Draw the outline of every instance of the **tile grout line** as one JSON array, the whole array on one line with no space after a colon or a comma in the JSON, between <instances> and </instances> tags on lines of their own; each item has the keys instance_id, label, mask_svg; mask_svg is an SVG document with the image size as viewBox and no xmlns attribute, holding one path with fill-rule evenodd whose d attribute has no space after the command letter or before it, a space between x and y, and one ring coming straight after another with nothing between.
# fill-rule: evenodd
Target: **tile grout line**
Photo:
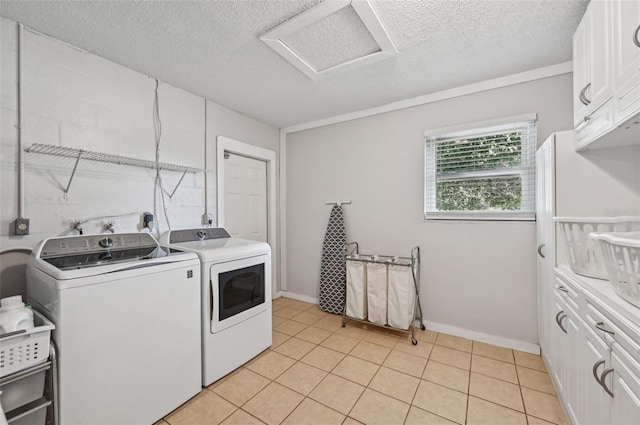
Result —
<instances>
[{"instance_id":1,"label":"tile grout line","mask_svg":"<svg viewBox=\"0 0 640 425\"><path fill-rule=\"evenodd\" d=\"M404 404L408 404L409 408L404 417L403 424L407 419L412 407L419 408L413 404L422 381L429 382L435 385L441 385L423 378L428 363L432 361L462 370L469 373L469 380L467 384L467 403L464 423L468 422L469 401L471 396L470 392L471 372L473 361L473 356L476 356L513 365L516 370L516 376L526 419L528 424L528 417L524 403L524 399L522 391L523 386L521 385L517 367L521 365L516 365L513 349L510 356L514 357L514 363L505 362L504 360L481 355L482 354L474 354L473 349L474 340L470 340L472 344L471 352L469 352L448 346L438 343L438 337L441 335L437 332L433 343L426 341L420 340L420 342L429 343L432 347L427 357L417 356L415 354L396 349L400 343L406 339L393 334L379 333L373 329L366 327L354 327L353 329L361 330L367 333L372 332L376 332L376 335L380 335L392 337L397 339L392 348L381 343L367 339L368 335L358 332L346 335L339 332L342 327L334 327L328 323L336 319L327 320L327 327L314 326L326 318L334 316L326 314L323 315L315 315L321 318L311 323L299 322L292 318L282 318L284 321L277 326L290 320L300 325L304 326L300 331L296 332L292 335L281 333L287 336L288 339L277 346L268 348L265 352L273 352L295 361L290 366L285 369L273 379L266 377L269 381L265 388L269 386L273 382L302 396L301 400L285 418L285 421L307 398L329 409L334 412L344 415L343 413L337 411L331 407L308 396L330 375L341 378L358 385L362 386L364 389L348 412L345 416L345 422L363 396L367 389L398 401ZM412 377L418 379L418 385L414 391L410 404L395 397L369 387L384 366L389 369L406 376ZM298 363L319 369L326 373L325 377L316 384L307 395L302 394L295 390L287 386L276 381L280 377ZM357 359L371 363L377 367L371 378L366 385L363 385L344 377L337 375L333 373L338 366L346 359L346 356L351 356ZM406 372L384 365L394 351L401 354L415 357L426 361L419 377L416 377ZM339 353L344 357L327 371L308 364L301 360L318 346ZM431 358L436 345L438 346L457 351L466 353L471 355L471 362L468 370L436 361ZM292 338L295 338L313 345L313 347L299 359L290 356L274 350ZM388 350L381 363L376 362L372 362L368 359L359 357L351 353L363 342L365 342ZM357 343L345 353L320 345L333 335L340 336L357 340ZM296 336L311 327L325 331L329 334L317 343L305 340ZM241 410L253 417L255 417L241 407L245 405L264 390L264 388L237 408L223 420L227 419L237 411ZM295 317L306 312L313 314L310 310L314 309L315 305L312 305L305 309L301 310L291 307L292 309L301 311ZM517 412L523 413L506 406L486 400L488 403ZM227 400L215 392L215 388L203 387L224 400ZM525 366L521 367L543 373L545 372ZM551 396L555 396L535 389L530 389ZM442 387L461 392L443 384ZM503 380L498 378L494 378L504 382L513 384L513 382ZM441 416L427 410L431 414L441 417ZM225 380L232 378L233 372ZM493 377L479 373L477 374L493 378ZM281 308L289 307L288 305L281 306ZM272 330L276 332L280 332L274 328ZM259 377L265 375L258 373ZM255 372L247 368L251 373ZM191 404L188 401L185 406ZM235 407L234 403L230 404ZM341 318L339 315L335 317ZM354 334L359 335L354 337Z\"/></svg>"}]
</instances>

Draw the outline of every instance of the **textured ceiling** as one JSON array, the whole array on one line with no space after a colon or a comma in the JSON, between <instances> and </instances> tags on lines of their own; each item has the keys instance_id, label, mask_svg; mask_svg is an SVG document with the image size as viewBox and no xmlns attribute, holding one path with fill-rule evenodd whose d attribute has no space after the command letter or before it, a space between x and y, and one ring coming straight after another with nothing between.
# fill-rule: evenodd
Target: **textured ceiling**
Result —
<instances>
[{"instance_id":1,"label":"textured ceiling","mask_svg":"<svg viewBox=\"0 0 640 425\"><path fill-rule=\"evenodd\" d=\"M283 38L283 42L302 57L308 60L310 65L318 71L355 59L380 50L380 48L352 7L348 6L324 18L319 20L292 34Z\"/></svg>"},{"instance_id":2,"label":"textured ceiling","mask_svg":"<svg viewBox=\"0 0 640 425\"><path fill-rule=\"evenodd\" d=\"M372 5L398 50L396 57L358 69L313 82L258 39L259 35L318 3L319 0L151 1L13 1L1 0L0 15L118 63L210 99L225 106L279 127L283 127L368 108L467 84L564 62L571 60L571 37L587 5L588 0L476 0L472 1L426 0L371 0ZM291 36L296 49L304 50L317 44L309 39L323 34L335 43L336 54L345 56L368 48L366 36L351 44L334 33L335 26L352 19L343 15L315 24L314 30ZM331 65L331 51L317 49L318 66ZM362 28L351 27L342 34L361 35Z\"/></svg>"}]
</instances>

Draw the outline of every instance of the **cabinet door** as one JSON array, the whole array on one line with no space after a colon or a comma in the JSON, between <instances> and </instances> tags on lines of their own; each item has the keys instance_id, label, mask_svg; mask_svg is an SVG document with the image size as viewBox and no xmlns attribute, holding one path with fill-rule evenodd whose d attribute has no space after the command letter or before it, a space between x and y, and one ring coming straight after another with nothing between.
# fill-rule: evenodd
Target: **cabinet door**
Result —
<instances>
[{"instance_id":1,"label":"cabinet door","mask_svg":"<svg viewBox=\"0 0 640 425\"><path fill-rule=\"evenodd\" d=\"M589 104L587 107L587 115L593 112L613 95L612 87L611 68L612 53L611 46L611 33L610 29L611 21L611 2L599 1L590 2L590 25L589 29L590 33L588 37L589 63L590 68L588 86L584 93Z\"/></svg>"},{"instance_id":2,"label":"cabinet door","mask_svg":"<svg viewBox=\"0 0 640 425\"><path fill-rule=\"evenodd\" d=\"M582 364L580 372L580 382L583 392L581 410L580 408L579 418L581 425L605 425L610 423L610 398L601 385L596 379L603 371L611 365L611 352L609 347L605 344L588 329L584 330L585 335L582 358Z\"/></svg>"},{"instance_id":3,"label":"cabinet door","mask_svg":"<svg viewBox=\"0 0 640 425\"><path fill-rule=\"evenodd\" d=\"M640 380L631 370L626 364L626 360L622 360L615 352L612 355L612 364L613 372L609 375L613 378L607 384L613 391L611 414L611 423L617 425L636 425L640 424ZM609 377L604 381L609 381Z\"/></svg>"},{"instance_id":4,"label":"cabinet door","mask_svg":"<svg viewBox=\"0 0 640 425\"><path fill-rule=\"evenodd\" d=\"M567 412L570 417L570 422L574 424L582 424L579 417L581 411L580 400L582 391L579 384L580 367L583 348L583 339L581 332L580 322L577 316L567 307L564 308L567 315L561 322L566 330L566 366L564 390L564 397Z\"/></svg>"},{"instance_id":5,"label":"cabinet door","mask_svg":"<svg viewBox=\"0 0 640 425\"><path fill-rule=\"evenodd\" d=\"M584 119L587 112L587 102L582 98L582 94L588 83L590 78L589 53L588 47L590 43L589 38L591 34L590 30L592 18L591 8L589 7L585 13L573 37L573 94L574 116L574 126L576 127L585 123Z\"/></svg>"},{"instance_id":6,"label":"cabinet door","mask_svg":"<svg viewBox=\"0 0 640 425\"><path fill-rule=\"evenodd\" d=\"M538 252L537 257L537 285L538 307L538 330L539 342L542 349L542 355L547 363L551 367L551 358L549 351L550 342L549 338L550 328L554 325L552 319L552 291L554 279L553 270L555 259L555 229L553 219L555 212L554 204L555 194L555 136L551 136L536 152L536 223Z\"/></svg>"},{"instance_id":7,"label":"cabinet door","mask_svg":"<svg viewBox=\"0 0 640 425\"><path fill-rule=\"evenodd\" d=\"M640 109L640 1L616 0L612 5L613 59L613 84L618 103L619 115L616 121L625 119Z\"/></svg>"},{"instance_id":8,"label":"cabinet door","mask_svg":"<svg viewBox=\"0 0 640 425\"><path fill-rule=\"evenodd\" d=\"M554 307L551 311L553 318L553 324L550 335L551 339L550 353L552 360L553 368L551 375L560 394L565 394L565 388L567 364L568 359L566 353L567 338L563 329L564 325L559 320L564 314L564 303L556 297L553 305Z\"/></svg>"}]
</instances>

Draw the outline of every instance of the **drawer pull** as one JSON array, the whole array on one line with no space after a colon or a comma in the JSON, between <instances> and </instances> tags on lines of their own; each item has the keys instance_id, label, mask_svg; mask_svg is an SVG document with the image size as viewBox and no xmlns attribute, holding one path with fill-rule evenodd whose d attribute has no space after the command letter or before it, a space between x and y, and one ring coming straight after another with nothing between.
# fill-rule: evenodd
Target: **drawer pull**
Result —
<instances>
[{"instance_id":1,"label":"drawer pull","mask_svg":"<svg viewBox=\"0 0 640 425\"><path fill-rule=\"evenodd\" d=\"M560 287L559 285L557 289L560 291L567 293L569 292L567 288L565 286L561 285Z\"/></svg>"},{"instance_id":2,"label":"drawer pull","mask_svg":"<svg viewBox=\"0 0 640 425\"><path fill-rule=\"evenodd\" d=\"M639 37L640 29L640 24L635 31L633 36L633 40L634 44L638 47L640 47L640 41Z\"/></svg>"},{"instance_id":3,"label":"drawer pull","mask_svg":"<svg viewBox=\"0 0 640 425\"><path fill-rule=\"evenodd\" d=\"M614 335L615 333L615 332L608 330L603 326L605 326L603 322L597 322L595 325L596 328L602 331L611 335Z\"/></svg>"},{"instance_id":4,"label":"drawer pull","mask_svg":"<svg viewBox=\"0 0 640 425\"><path fill-rule=\"evenodd\" d=\"M545 244L541 244L540 246L539 244L537 251L539 256L543 258L546 258L542 251L542 250L545 246Z\"/></svg>"},{"instance_id":5,"label":"drawer pull","mask_svg":"<svg viewBox=\"0 0 640 425\"><path fill-rule=\"evenodd\" d=\"M607 375L614 371L614 369L612 368L611 368L604 370L600 378L600 382L605 391L613 398L614 396L613 392L607 387L606 382L605 380Z\"/></svg>"},{"instance_id":6,"label":"drawer pull","mask_svg":"<svg viewBox=\"0 0 640 425\"><path fill-rule=\"evenodd\" d=\"M593 375L596 381L602 386L602 381L601 383L600 378L598 375L597 369L606 362L604 361L606 360L601 360L597 362L596 362L593 367L592 369Z\"/></svg>"}]
</instances>

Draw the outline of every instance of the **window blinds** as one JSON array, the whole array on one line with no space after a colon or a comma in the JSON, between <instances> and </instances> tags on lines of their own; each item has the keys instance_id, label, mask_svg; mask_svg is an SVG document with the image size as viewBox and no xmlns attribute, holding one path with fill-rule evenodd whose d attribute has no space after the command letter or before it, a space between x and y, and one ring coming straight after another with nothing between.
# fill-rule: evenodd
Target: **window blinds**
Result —
<instances>
[{"instance_id":1,"label":"window blinds","mask_svg":"<svg viewBox=\"0 0 640 425\"><path fill-rule=\"evenodd\" d=\"M533 218L535 210L535 175L536 125L535 114L520 120L481 125L477 128L425 133L425 218L435 218L514 219Z\"/></svg>"}]
</instances>

